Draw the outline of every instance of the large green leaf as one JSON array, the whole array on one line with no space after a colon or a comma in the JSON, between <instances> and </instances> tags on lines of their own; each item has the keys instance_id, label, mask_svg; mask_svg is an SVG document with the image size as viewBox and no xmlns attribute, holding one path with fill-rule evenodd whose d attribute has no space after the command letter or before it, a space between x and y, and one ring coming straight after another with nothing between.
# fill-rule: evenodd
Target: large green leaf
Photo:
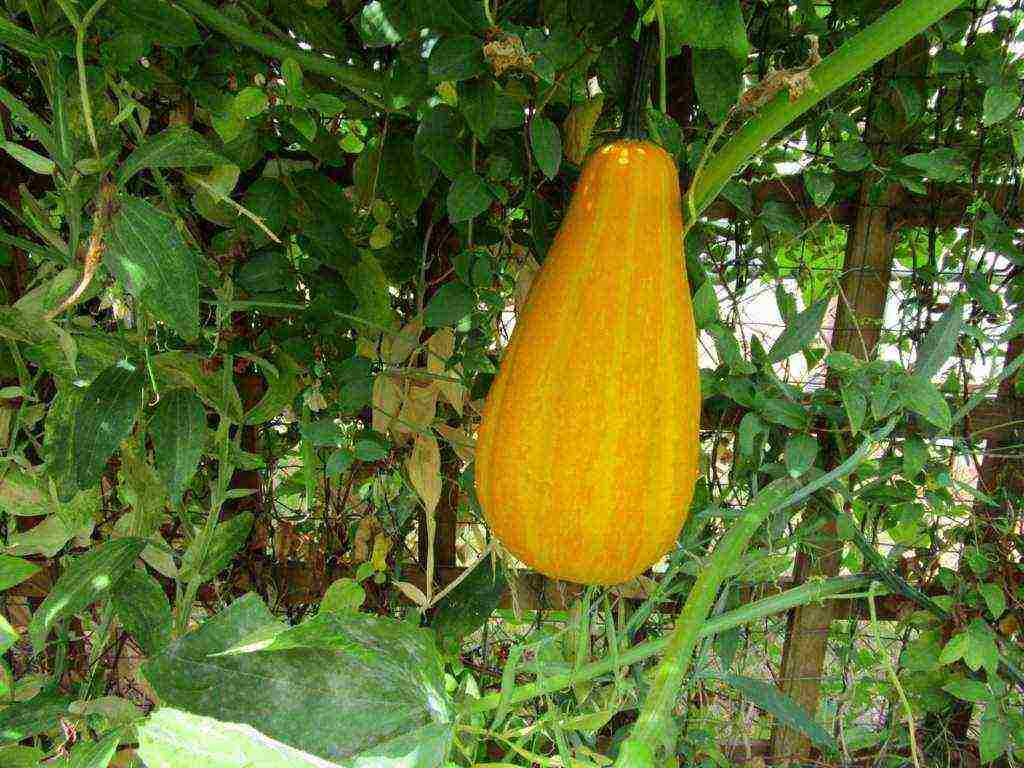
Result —
<instances>
[{"instance_id":1,"label":"large green leaf","mask_svg":"<svg viewBox=\"0 0 1024 768\"><path fill-rule=\"evenodd\" d=\"M539 115L535 115L530 124L530 142L534 157L541 170L548 179L554 178L557 174L562 158L562 147L560 134L556 126L548 119ZM489 204L489 196L484 194L484 198Z\"/></svg>"},{"instance_id":2,"label":"large green leaf","mask_svg":"<svg viewBox=\"0 0 1024 768\"><path fill-rule=\"evenodd\" d=\"M39 566L29 561L8 555L0 554L0 593L28 579L40 570Z\"/></svg>"},{"instance_id":3,"label":"large green leaf","mask_svg":"<svg viewBox=\"0 0 1024 768\"><path fill-rule=\"evenodd\" d=\"M73 453L75 463L77 484L80 489L87 489L98 483L109 458L131 431L142 403L145 379L142 370L114 365L104 371L87 388L74 416Z\"/></svg>"},{"instance_id":4,"label":"large green leaf","mask_svg":"<svg viewBox=\"0 0 1024 768\"><path fill-rule=\"evenodd\" d=\"M47 467L47 473L54 482L59 500L69 502L78 491L75 455L73 445L75 414L78 413L86 390L70 385L59 388L48 409L44 426L43 449Z\"/></svg>"},{"instance_id":5,"label":"large green leaf","mask_svg":"<svg viewBox=\"0 0 1024 768\"><path fill-rule=\"evenodd\" d=\"M143 569L133 568L124 574L112 596L114 608L118 619L127 631L136 641L144 654L151 656L161 652L171 642L172 618L170 603L160 583Z\"/></svg>"},{"instance_id":6,"label":"large green leaf","mask_svg":"<svg viewBox=\"0 0 1024 768\"><path fill-rule=\"evenodd\" d=\"M197 336L199 329L199 297L197 255L184 241L173 218L142 199L123 196L119 202L120 207L112 222L104 261L111 271L154 317L190 341Z\"/></svg>"},{"instance_id":7,"label":"large green leaf","mask_svg":"<svg viewBox=\"0 0 1024 768\"><path fill-rule=\"evenodd\" d=\"M194 392L186 389L176 389L168 393L164 393L149 424L149 430L153 444L156 468L166 484L173 504L180 503L182 493L194 475L203 452L207 433L206 412L200 399Z\"/></svg>"},{"instance_id":8,"label":"large green leaf","mask_svg":"<svg viewBox=\"0 0 1024 768\"><path fill-rule=\"evenodd\" d=\"M727 51L694 49L693 56L694 82L700 103L712 121L719 123L727 117L729 112L738 101L742 87L743 65Z\"/></svg>"},{"instance_id":9,"label":"large green leaf","mask_svg":"<svg viewBox=\"0 0 1024 768\"><path fill-rule=\"evenodd\" d=\"M410 768L431 768L442 763L451 735L451 704L444 687L441 661L429 632L390 618L354 613L323 613L294 628L282 629L255 595L241 598L197 630L174 643L165 653L145 665L145 675L165 705L219 720L246 724L288 745L329 760L365 764L374 758L400 760Z\"/></svg>"},{"instance_id":10,"label":"large green leaf","mask_svg":"<svg viewBox=\"0 0 1024 768\"><path fill-rule=\"evenodd\" d=\"M483 53L483 42L478 38L466 34L442 38L432 48L428 64L430 78L434 82L467 80L484 71L485 63Z\"/></svg>"},{"instance_id":11,"label":"large green leaf","mask_svg":"<svg viewBox=\"0 0 1024 768\"><path fill-rule=\"evenodd\" d=\"M953 299L945 313L937 320L919 346L913 374L929 380L933 378L953 353L957 341L963 325L963 297L958 296Z\"/></svg>"},{"instance_id":12,"label":"large green leaf","mask_svg":"<svg viewBox=\"0 0 1024 768\"><path fill-rule=\"evenodd\" d=\"M126 538L105 542L75 559L54 585L43 602L33 615L29 628L29 634L36 651L41 650L49 631L58 619L75 614L110 592L146 546L145 539Z\"/></svg>"},{"instance_id":13,"label":"large green leaf","mask_svg":"<svg viewBox=\"0 0 1024 768\"><path fill-rule=\"evenodd\" d=\"M446 201L450 222L457 223L471 220L488 209L492 200L491 194L485 181L478 175L471 171L466 171L455 178L449 190Z\"/></svg>"},{"instance_id":14,"label":"large green leaf","mask_svg":"<svg viewBox=\"0 0 1024 768\"><path fill-rule=\"evenodd\" d=\"M231 722L224 722L164 706L155 712L138 730L139 748L138 755L149 768L276 768L334 768L338 763L329 762L275 740L247 725Z\"/></svg>"},{"instance_id":15,"label":"large green leaf","mask_svg":"<svg viewBox=\"0 0 1024 768\"><path fill-rule=\"evenodd\" d=\"M220 165L228 163L227 159L210 147L208 142L199 134L184 125L167 129L147 139L134 150L120 167L117 178L118 184L123 186L138 172L147 168L188 168Z\"/></svg>"},{"instance_id":16,"label":"large green leaf","mask_svg":"<svg viewBox=\"0 0 1024 768\"><path fill-rule=\"evenodd\" d=\"M18 742L30 737L49 731L59 726L60 719L67 714L70 700L55 690L49 689L41 692L31 699L11 704L0 711L0 743Z\"/></svg>"},{"instance_id":17,"label":"large green leaf","mask_svg":"<svg viewBox=\"0 0 1024 768\"><path fill-rule=\"evenodd\" d=\"M801 350L815 338L819 332L829 303L827 299L820 299L794 318L783 331L770 349L768 356L771 362L778 362Z\"/></svg>"},{"instance_id":18,"label":"large green leaf","mask_svg":"<svg viewBox=\"0 0 1024 768\"><path fill-rule=\"evenodd\" d=\"M192 18L182 10L161 0L117 0L111 6L111 13L121 25L142 35L150 41L165 46L190 46L199 44L201 39Z\"/></svg>"},{"instance_id":19,"label":"large green leaf","mask_svg":"<svg viewBox=\"0 0 1024 768\"><path fill-rule=\"evenodd\" d=\"M664 0L663 4L669 56L678 54L684 45L708 49L723 48L738 61L745 61L750 48L746 33L746 29L739 0Z\"/></svg>"},{"instance_id":20,"label":"large green leaf","mask_svg":"<svg viewBox=\"0 0 1024 768\"><path fill-rule=\"evenodd\" d=\"M951 426L951 414L949 406L942 394L932 382L917 375L906 375L900 379L898 388L899 398L905 409L918 414L935 426L944 431L948 431Z\"/></svg>"}]
</instances>

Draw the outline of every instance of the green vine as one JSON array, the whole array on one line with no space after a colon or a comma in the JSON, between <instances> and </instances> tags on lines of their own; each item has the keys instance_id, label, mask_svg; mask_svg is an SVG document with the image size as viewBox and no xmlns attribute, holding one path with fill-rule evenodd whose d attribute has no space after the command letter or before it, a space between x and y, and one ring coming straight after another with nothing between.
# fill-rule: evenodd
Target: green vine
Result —
<instances>
[{"instance_id":1,"label":"green vine","mask_svg":"<svg viewBox=\"0 0 1024 768\"><path fill-rule=\"evenodd\" d=\"M750 119L710 161L705 170L693 183L694 210L699 214L711 204L735 173L742 169L764 144L816 104L891 53L960 5L963 0L906 0L884 15L810 70L811 85L795 99L785 89L774 97L760 112Z\"/></svg>"}]
</instances>

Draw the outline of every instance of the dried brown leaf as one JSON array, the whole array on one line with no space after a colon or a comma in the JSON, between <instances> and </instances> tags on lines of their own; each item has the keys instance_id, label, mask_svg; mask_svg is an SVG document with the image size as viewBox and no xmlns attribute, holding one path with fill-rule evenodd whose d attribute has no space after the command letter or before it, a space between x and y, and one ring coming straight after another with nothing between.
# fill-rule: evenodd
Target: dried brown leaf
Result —
<instances>
[{"instance_id":1,"label":"dried brown leaf","mask_svg":"<svg viewBox=\"0 0 1024 768\"><path fill-rule=\"evenodd\" d=\"M373 408L372 421L372 429L385 435L392 426L399 412L404 396L404 382L386 374L379 374L374 381L372 393L372 404Z\"/></svg>"},{"instance_id":2,"label":"dried brown leaf","mask_svg":"<svg viewBox=\"0 0 1024 768\"><path fill-rule=\"evenodd\" d=\"M439 447L436 438L422 435L416 435L412 452L406 463L411 483L422 500L428 516L432 516L439 502L442 488L440 456Z\"/></svg>"}]
</instances>

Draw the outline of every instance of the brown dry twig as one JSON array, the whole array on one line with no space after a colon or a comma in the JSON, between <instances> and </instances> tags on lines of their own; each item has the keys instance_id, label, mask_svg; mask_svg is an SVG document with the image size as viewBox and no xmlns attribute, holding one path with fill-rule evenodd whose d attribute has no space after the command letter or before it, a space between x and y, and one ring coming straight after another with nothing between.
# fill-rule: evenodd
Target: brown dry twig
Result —
<instances>
[{"instance_id":1,"label":"brown dry twig","mask_svg":"<svg viewBox=\"0 0 1024 768\"><path fill-rule=\"evenodd\" d=\"M809 71L821 61L817 36L808 36L810 51L807 59L801 67L770 71L761 82L745 91L740 97L738 108L742 111L754 112L769 102L783 89L788 90L790 101L794 101L814 85Z\"/></svg>"},{"instance_id":2,"label":"brown dry twig","mask_svg":"<svg viewBox=\"0 0 1024 768\"><path fill-rule=\"evenodd\" d=\"M55 308L45 314L44 318L51 321L76 303L89 287L101 261L105 245L104 238L107 227L115 212L116 204L116 187L110 183L103 183L98 198L98 204L94 213L92 230L83 259L83 274L78 284L66 298Z\"/></svg>"}]
</instances>

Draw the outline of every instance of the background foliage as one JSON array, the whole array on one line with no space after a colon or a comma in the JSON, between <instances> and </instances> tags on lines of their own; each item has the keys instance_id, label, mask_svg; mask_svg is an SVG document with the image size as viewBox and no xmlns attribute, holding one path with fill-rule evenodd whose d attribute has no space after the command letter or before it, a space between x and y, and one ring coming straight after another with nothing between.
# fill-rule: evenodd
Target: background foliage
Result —
<instances>
[{"instance_id":1,"label":"background foliage","mask_svg":"<svg viewBox=\"0 0 1024 768\"><path fill-rule=\"evenodd\" d=\"M800 505L772 514L719 593L666 740L671 761L722 766L755 760L774 728L803 734L817 762L889 764L1020 761L1024 537L1017 367L1021 362L1021 60L1024 8L1007 0L970 2L809 112L753 160L688 231L685 253L701 338L705 470L680 544L654 572L616 590L580 590L523 576L487 535L473 492L473 434L503 346L561 218L587 150L617 134L638 24L660 10L631 0L239 0L216 7L201 0L0 1L0 338L0 526L0 765L26 766L48 757L91 768L113 764L245 766L352 764L609 764L650 685L647 664L730 520L773 478L813 481L845 461L868 435L882 434L865 464ZM650 135L677 158L685 188L718 128L727 140L772 96L798 90L806 66L836 50L889 7L875 0L663 0L665 92L646 112ZM849 612L824 626L828 653L810 707L784 680L785 610L842 592ZM882 297L874 319L865 319L866 296ZM766 758L789 759L776 737Z\"/></svg>"}]
</instances>

